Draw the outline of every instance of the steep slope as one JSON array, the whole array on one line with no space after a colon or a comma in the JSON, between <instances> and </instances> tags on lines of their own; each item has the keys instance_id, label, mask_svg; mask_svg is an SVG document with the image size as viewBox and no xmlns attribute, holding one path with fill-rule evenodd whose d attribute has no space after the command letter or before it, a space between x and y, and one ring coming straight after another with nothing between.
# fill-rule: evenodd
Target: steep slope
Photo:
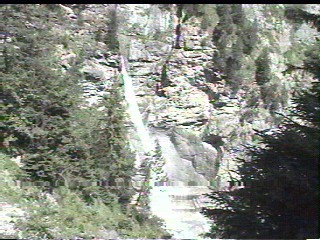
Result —
<instances>
[{"instance_id":1,"label":"steep slope","mask_svg":"<svg viewBox=\"0 0 320 240\"><path fill-rule=\"evenodd\" d=\"M304 88L310 86L313 77L302 71L286 72L287 64L291 64L293 60L290 53L300 54L296 49L302 39L311 43L316 35L314 30L305 25L296 27L287 22L284 17L284 5L271 6L261 5L248 6L232 5L221 6L217 5L214 9L217 15L204 13L197 15L194 11L203 12L200 5L198 10L191 9L187 3L183 11L184 19L181 23L181 49L176 49L173 44L176 38L176 26L179 17L176 11L179 5L166 8L156 5L120 6L122 13L126 13L128 24L124 26L119 25L119 37L123 53L127 53L129 70L138 99L138 103L146 124L155 129L166 129L173 139L180 139L174 143L179 146L179 140L186 141L189 146L196 147L192 143L192 138L209 143L217 150L212 156L211 166L220 165L219 177L224 179L222 185L226 186L232 170L237 166L233 160L242 154L242 145L257 141L251 137L255 129L266 130L276 126L282 117L275 112L286 113L285 107L290 105L290 98ZM205 28L202 23L209 19L218 24ZM216 170L206 176L208 180L217 178ZM233 66L229 59L235 59L240 68ZM259 82L260 76L270 80L264 83ZM260 75L260 66L269 69ZM193 163L194 167L202 164L200 159ZM240 15L238 20L228 17ZM150 20L158 18L157 24ZM131 23L135 26L134 30L130 29ZM179 153L183 154L188 149L184 149ZM228 26L233 28L226 32ZM246 40L249 34L253 36ZM195 155L202 154L196 151ZM275 15L269 14L276 11ZM124 37L123 32L128 33Z\"/></svg>"},{"instance_id":2,"label":"steep slope","mask_svg":"<svg viewBox=\"0 0 320 240\"><path fill-rule=\"evenodd\" d=\"M193 237L206 230L197 225L207 225L207 220L198 213L207 200L200 195L211 189L227 189L231 178L236 177L237 163L235 158L244 157L243 145L258 144L259 138L253 135L255 128L267 132L277 126L292 104L291 99L310 87L314 76L303 70L304 49L316 41L317 32L305 23L294 23L285 18L288 5L202 4L58 4L54 5L5 5L5 31L0 34L4 49L5 86L6 122L4 145L10 156L22 157L25 168L33 179L48 179L63 185L73 181L117 184L122 181L144 182L146 186L138 187L133 190L128 187L110 190L101 186L79 186L63 196L81 207L81 211L70 213L75 220L85 211L92 217L98 208L120 217L114 222L102 215L104 227L90 229L94 216L87 224L83 233L81 220L74 232L69 232L69 211L61 219L56 212L52 212L52 218L67 222L58 227L65 230L62 234L87 234L103 229L107 231L119 228L118 232L113 232L113 236L150 237L167 236L158 229L160 222L152 219L152 224L148 224L148 207L157 215L164 218L166 226L175 237ZM92 204L98 194L105 204L114 203L117 207L121 205L126 213L112 212L108 207ZM52 222L38 221L37 225L45 227L41 234L56 234ZM302 5L311 15L320 11L316 5ZM154 181L175 186L150 189L148 182L152 185ZM120 76L125 66L130 77L130 87ZM49 215L43 208L34 219ZM120 64L119 56L124 56L128 61ZM42 190L54 193L58 189L48 188ZM135 214L137 209L147 214ZM65 213L64 205L58 212ZM131 222L123 220L130 215ZM28 230L28 223L21 226ZM160 205L167 210L161 212ZM163 204L157 201L163 197Z\"/></svg>"}]
</instances>

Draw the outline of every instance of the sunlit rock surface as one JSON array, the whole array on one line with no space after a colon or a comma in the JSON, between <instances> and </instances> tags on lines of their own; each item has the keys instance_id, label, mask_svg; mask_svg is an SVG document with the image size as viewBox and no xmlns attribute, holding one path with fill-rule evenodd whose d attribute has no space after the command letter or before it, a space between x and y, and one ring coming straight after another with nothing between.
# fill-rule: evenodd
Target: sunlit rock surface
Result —
<instances>
[{"instance_id":1,"label":"sunlit rock surface","mask_svg":"<svg viewBox=\"0 0 320 240\"><path fill-rule=\"evenodd\" d=\"M183 24L183 36L184 48L174 49L175 30L174 11L162 11L157 5L123 4L119 8L119 14L124 22L119 27L118 38L120 45L120 52L127 57L127 68L130 84L125 86L127 101L136 106L127 108L135 129L130 129L133 148L138 149L136 166L139 167L145 159L146 151L154 149L153 143L158 141L165 161L163 169L168 179L174 186L155 186L150 193L150 205L152 213L164 219L166 227L175 238L197 238L199 233L203 233L208 230L208 222L199 212L199 206L207 204L202 199L201 194L208 192L207 186L212 179L221 181L220 188L226 188L232 170L237 169L235 158L243 156L243 144L253 143L252 135L255 129L263 130L274 127L274 119L263 105L260 88L254 81L254 69L244 77L247 82L243 89L234 92L213 65L214 54L217 50L212 41L212 28L201 29L200 19L195 17ZM264 15L262 5L244 5L245 18L259 27L259 47L254 47L252 56L259 56L264 47L271 47L275 38L278 51L269 53L271 69L275 77L274 84L276 90L280 91L279 85L283 86L288 97L282 105L288 105L294 88L287 83L293 80L304 88L309 84L309 80L302 81L299 74L282 74L286 67L286 60L283 55L291 46L290 37L291 26L285 21L277 22L278 29L273 29L274 23ZM92 81L108 81L114 76L118 62L117 56L108 56L108 58L96 60L103 67L105 75L101 74L101 67L87 62L86 70ZM90 104L98 102L98 92L89 84L84 84L85 97ZM293 37L306 42L310 38L311 28L303 23ZM157 85L165 74L169 85L162 87L163 95L157 94ZM210 134L221 138L221 144L205 142L205 137ZM254 60L247 56L243 58L243 65L254 66ZM316 11L319 7L309 5L310 12ZM171 133L177 129L181 130L184 134ZM199 186L187 186L192 183ZM264 34L267 29L269 35Z\"/></svg>"}]
</instances>

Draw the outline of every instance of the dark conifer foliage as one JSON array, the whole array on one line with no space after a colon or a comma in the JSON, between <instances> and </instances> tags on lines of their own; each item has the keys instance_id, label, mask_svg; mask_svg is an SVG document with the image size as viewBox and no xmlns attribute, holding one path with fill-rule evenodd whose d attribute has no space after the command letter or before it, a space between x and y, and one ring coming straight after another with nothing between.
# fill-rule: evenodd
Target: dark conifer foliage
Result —
<instances>
[{"instance_id":1,"label":"dark conifer foliage","mask_svg":"<svg viewBox=\"0 0 320 240\"><path fill-rule=\"evenodd\" d=\"M56 22L54 16L58 17L59 13L42 6L7 5L3 7L6 17L5 31L9 32L14 36L6 40L4 47L5 69L2 75L5 82L3 90L6 97L4 101L5 105L5 124L4 131L6 135L11 137L8 151L17 155L23 155L24 167L27 174L27 179L46 181L52 184L62 177L62 173L67 170L69 161L68 150L68 143L72 142L71 134L68 128L70 112L75 102L74 98L71 94L71 87L75 82L75 76L63 74L61 67L57 63L54 46L61 42L61 38L55 34L54 29ZM49 17L54 21L48 21ZM21 21L15 21L17 17Z\"/></svg>"},{"instance_id":2,"label":"dark conifer foliage","mask_svg":"<svg viewBox=\"0 0 320 240\"><path fill-rule=\"evenodd\" d=\"M216 11L219 17L219 21L213 32L213 37L212 39L218 50L214 56L213 61L215 66L224 76L224 78L233 91L236 92L241 88L244 83L244 80L239 73L243 64L242 62L245 57L250 55L256 45L258 40L257 33L258 31L256 23L251 23L245 17L243 8L241 4L216 4Z\"/></svg>"},{"instance_id":3,"label":"dark conifer foliage","mask_svg":"<svg viewBox=\"0 0 320 240\"><path fill-rule=\"evenodd\" d=\"M306 52L307 57L304 63L304 69L314 74L316 80L311 90L305 92L294 100L295 106L291 111L290 116L286 118L279 128L269 133L256 132L261 138L261 146L248 146L247 153L248 158L240 160L239 173L240 177L239 181L245 183L245 188L239 189L229 192L222 191L214 192L208 196L218 205L214 209L206 208L202 211L205 215L216 220L208 236L226 238L285 239L319 238L319 212L318 177L320 126L320 106L319 101L320 97L319 74L320 52L319 41Z\"/></svg>"},{"instance_id":4,"label":"dark conifer foliage","mask_svg":"<svg viewBox=\"0 0 320 240\"><path fill-rule=\"evenodd\" d=\"M13 156L22 156L23 168L25 175L21 180L35 182L48 186L43 190L51 190L62 185L74 190L80 190L84 199L92 202L92 199L104 194L110 196L105 198L107 203L114 201L118 196L127 195L126 191L116 191L103 187L89 188L85 186L95 185L98 181L107 180L112 186L116 177L123 177L128 182L132 174L134 158L128 153L124 123L124 110L120 96L120 87L114 86L110 89L110 96L106 96L103 105L107 109L105 114L93 128L81 130L88 133L92 137L83 142L84 134L79 138L75 133L74 125L84 120L74 116L74 111L79 111L81 89L79 83L82 77L80 72L82 58L90 57L86 54L92 54L93 50L87 53L85 49L80 50L76 49L80 43L73 37L67 35L64 31L76 31L78 27L76 22L65 25L66 17L61 6L55 5L3 5L2 9L6 18L3 32L11 33L4 36L4 47L3 51L4 61L1 76L4 80L3 94L4 102L3 140L7 143L6 152ZM61 45L66 52L71 48L78 50L76 59L64 66L57 52ZM91 41L84 43L90 46Z\"/></svg>"},{"instance_id":5,"label":"dark conifer foliage","mask_svg":"<svg viewBox=\"0 0 320 240\"><path fill-rule=\"evenodd\" d=\"M282 124L279 130L270 135L257 132L262 138L263 147L250 147L246 153L250 156L249 160L242 160L242 165L239 169L240 181L246 183L246 188L235 190L231 192L216 192L210 195L211 199L227 206L220 209L205 209L204 214L215 219L220 229L212 229L212 233L220 232L222 238L277 238L282 239L299 238L318 238L318 213L319 209L318 182L319 147L320 131L319 82L315 82L311 92L305 94L296 100L297 106L292 112L292 117ZM304 122L298 121L299 118ZM217 237L213 234L212 237Z\"/></svg>"}]
</instances>

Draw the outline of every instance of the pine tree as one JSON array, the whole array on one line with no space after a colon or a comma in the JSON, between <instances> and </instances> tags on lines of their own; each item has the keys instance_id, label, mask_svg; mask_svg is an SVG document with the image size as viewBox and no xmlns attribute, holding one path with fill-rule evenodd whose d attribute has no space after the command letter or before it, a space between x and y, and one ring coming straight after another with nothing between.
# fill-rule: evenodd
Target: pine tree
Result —
<instances>
[{"instance_id":1,"label":"pine tree","mask_svg":"<svg viewBox=\"0 0 320 240\"><path fill-rule=\"evenodd\" d=\"M101 22L84 18L110 9L96 5L70 5L70 10L59 4L49 5L36 4L32 5L2 5L1 10L4 14L4 27L1 31L0 38L2 45L1 53L3 57L0 76L4 83L1 91L4 104L1 131L2 135L1 144L9 157L21 157L23 175L19 173L19 180L26 181L33 186L27 191L23 188L19 189L23 203L27 202L27 216L18 225L24 232L24 236L33 239L88 237L103 235L108 230L115 229L123 237L155 237L164 235L156 220L150 223L150 218L127 206L133 192L129 183L134 170L134 158L128 148L127 135L124 122L125 116L121 87L115 83L109 90L109 94L105 95L100 107L104 107L104 111L84 106L81 96L82 90L78 83L83 77L80 73L83 60L95 57L95 52L100 49L117 51L117 29L109 29L113 39L109 43L102 26L107 21L104 17ZM70 52L75 56L72 61L64 61L63 57ZM77 16L71 15L75 19L71 21L66 15L73 9ZM102 32L101 39L97 36L100 28ZM53 202L49 203L45 198L53 198ZM124 179L124 184L118 184L120 179ZM86 20L91 24L83 24ZM91 115L85 114L87 110ZM110 49L102 41L109 45ZM90 122L95 123L91 127Z\"/></svg>"},{"instance_id":2,"label":"pine tree","mask_svg":"<svg viewBox=\"0 0 320 240\"><path fill-rule=\"evenodd\" d=\"M91 142L90 153L91 158L93 161L93 168L95 171L96 180L102 181L100 180L106 181L107 185L111 187L108 191L110 191L119 197L119 201L123 203L127 203L133 193L131 190L129 182L134 172L134 161L135 159L128 146L127 133L124 127L125 119L125 110L123 104L123 94L121 94L121 87L118 83L114 83L105 96L101 104L105 108L103 117L98 122L97 126L93 130L92 134L93 138ZM122 186L117 187L117 180L123 181Z\"/></svg>"},{"instance_id":3,"label":"pine tree","mask_svg":"<svg viewBox=\"0 0 320 240\"><path fill-rule=\"evenodd\" d=\"M203 213L215 221L208 236L212 237L233 238L257 238L298 239L319 237L318 213L319 209L318 178L320 126L320 108L319 103L320 93L319 76L320 50L319 41L306 53L307 58L304 62L304 69L314 74L316 80L311 90L305 92L299 97L294 100L295 105L290 114L280 126L271 133L257 132L261 139L261 145L248 147L247 154L249 158L239 160L240 165L239 170L240 177L239 181L245 184L245 188L235 190L230 192L218 191L208 195L216 204L215 208L204 208Z\"/></svg>"},{"instance_id":4,"label":"pine tree","mask_svg":"<svg viewBox=\"0 0 320 240\"><path fill-rule=\"evenodd\" d=\"M247 184L247 188L239 189L229 193L221 192L215 193L210 196L214 200L227 205L228 207L216 210L206 209L204 213L215 218L220 226L220 232L224 238L297 238L317 238L318 230L318 195L317 191L318 183L318 173L317 169L319 157L320 121L319 104L318 100L320 96L319 82L316 82L310 94L306 93L300 98L296 100L297 106L292 113L294 117L302 116L304 123L298 123L293 120L287 120L276 133L271 135L260 133L264 147L251 147L248 151L250 160L243 160L239 172L241 176L240 181Z\"/></svg>"},{"instance_id":5,"label":"pine tree","mask_svg":"<svg viewBox=\"0 0 320 240\"><path fill-rule=\"evenodd\" d=\"M23 170L27 173L23 181L33 181L46 182L53 186L59 182L66 183L68 175L73 174L79 170L74 162L72 150L76 146L69 128L70 124L70 117L72 110L76 105L78 97L76 83L78 75L76 68L64 71L56 54L58 44L62 44L64 40L58 29L59 18L63 18L57 7L52 8L46 5L6 5L4 11L7 17L6 29L13 37L4 45L5 70L2 74L5 83L3 89L5 110L4 132L9 142L8 152L14 156L21 155L23 160Z\"/></svg>"},{"instance_id":6,"label":"pine tree","mask_svg":"<svg viewBox=\"0 0 320 240\"><path fill-rule=\"evenodd\" d=\"M216 4L216 10L219 17L219 21L213 32L213 41L217 48L213 61L216 68L223 74L227 84L235 93L245 84L244 78L240 72L246 73L243 60L250 55L256 45L258 38L257 36L258 30L256 23L252 23L246 19L243 8L241 4Z\"/></svg>"}]
</instances>

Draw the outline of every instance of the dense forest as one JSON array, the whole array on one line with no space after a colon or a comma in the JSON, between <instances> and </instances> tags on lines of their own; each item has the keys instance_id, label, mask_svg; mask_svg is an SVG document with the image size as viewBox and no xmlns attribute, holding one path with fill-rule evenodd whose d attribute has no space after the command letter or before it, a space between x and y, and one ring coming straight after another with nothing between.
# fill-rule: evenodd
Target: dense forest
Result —
<instances>
[{"instance_id":1,"label":"dense forest","mask_svg":"<svg viewBox=\"0 0 320 240\"><path fill-rule=\"evenodd\" d=\"M318 177L320 110L320 5L310 4L88 4L1 4L2 23L0 33L1 49L2 115L1 134L0 189L1 219L0 238L47 239L146 239L193 238L201 232L201 238L272 239L302 239L319 237L318 214L319 210ZM185 192L173 191L165 196L166 189L156 192L157 186L170 185L170 181L186 185ZM159 196L169 197L168 204L156 211L156 205L166 201ZM167 212L179 220L160 214ZM174 221L182 222L175 230ZM200 226L205 220L209 228Z\"/></svg>"}]
</instances>

